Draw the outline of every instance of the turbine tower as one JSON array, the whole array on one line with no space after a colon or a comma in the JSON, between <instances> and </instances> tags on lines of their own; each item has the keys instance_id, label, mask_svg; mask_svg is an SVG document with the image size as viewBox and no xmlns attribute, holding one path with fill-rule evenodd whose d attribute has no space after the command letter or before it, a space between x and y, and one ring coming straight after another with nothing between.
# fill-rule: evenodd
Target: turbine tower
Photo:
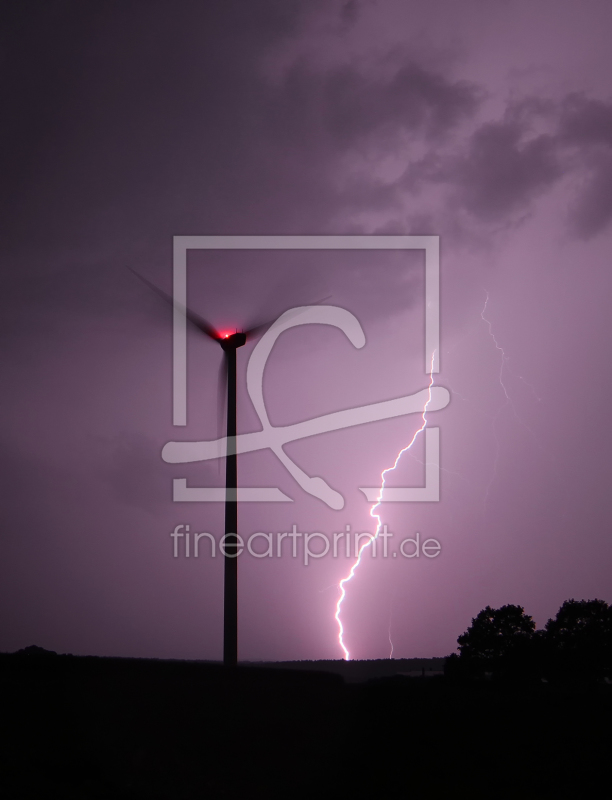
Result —
<instances>
[{"instance_id":1,"label":"turbine tower","mask_svg":"<svg viewBox=\"0 0 612 800\"><path fill-rule=\"evenodd\" d=\"M238 622L237 551L237 509L237 457L236 446L237 418L236 397L237 393L236 376L237 349L246 343L248 336L244 333L235 333L224 337L219 341L225 354L227 401L226 488L225 515L224 590L224 616L223 661L226 666L237 666L237 626ZM228 546L234 550L228 553Z\"/></svg>"},{"instance_id":2,"label":"turbine tower","mask_svg":"<svg viewBox=\"0 0 612 800\"><path fill-rule=\"evenodd\" d=\"M224 353L220 378L220 397L225 393L227 418L226 437L226 477L224 543L224 615L223 664L233 668L237 663L237 634L238 612L237 589L237 521L238 512L237 491L237 414L236 351L248 341L259 338L277 317L262 324L252 326L246 331L222 334L209 322L188 308L181 305L168 295L133 269L129 268L134 274L159 296L174 308L178 309L197 330L220 345ZM222 412L223 402L219 404Z\"/></svg>"}]
</instances>

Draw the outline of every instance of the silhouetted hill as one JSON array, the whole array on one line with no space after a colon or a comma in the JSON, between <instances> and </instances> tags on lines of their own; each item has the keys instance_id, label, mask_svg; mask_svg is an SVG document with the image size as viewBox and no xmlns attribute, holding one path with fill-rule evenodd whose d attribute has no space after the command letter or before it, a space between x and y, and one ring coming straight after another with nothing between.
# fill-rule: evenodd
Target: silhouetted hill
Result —
<instances>
[{"instance_id":1,"label":"silhouetted hill","mask_svg":"<svg viewBox=\"0 0 612 800\"><path fill-rule=\"evenodd\" d=\"M51 651L35 645L31 645L17 651L16 651L15 655L38 656L55 656L57 655L56 651Z\"/></svg>"}]
</instances>

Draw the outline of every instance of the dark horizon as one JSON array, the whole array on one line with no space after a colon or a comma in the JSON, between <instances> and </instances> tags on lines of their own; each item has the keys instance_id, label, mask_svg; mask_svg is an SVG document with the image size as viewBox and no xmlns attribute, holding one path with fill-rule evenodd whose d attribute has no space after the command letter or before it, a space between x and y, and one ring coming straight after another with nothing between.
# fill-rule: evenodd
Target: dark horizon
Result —
<instances>
[{"instance_id":1,"label":"dark horizon","mask_svg":"<svg viewBox=\"0 0 612 800\"><path fill-rule=\"evenodd\" d=\"M612 203L612 55L608 43L612 6L597 0L525 2L287 2L81 3L23 1L0 9L5 144L0 153L2 222L0 346L3 354L2 525L0 544L0 651L12 652L33 644L60 652L142 658L221 659L223 623L223 564L203 538L197 559L173 533L181 525L219 540L224 531L223 502L172 502L173 482L222 490L224 461L165 462L160 455L168 442L217 439L219 347L188 333L186 426L174 426L172 315L125 269L128 265L171 294L174 236L403 236L440 237L440 351L433 385L451 396L448 405L428 413L428 426L440 429L440 501L383 504L393 551L405 537L439 542L439 556L364 558L342 604L343 642L356 660L451 654L458 636L482 609L520 603L541 629L568 597L612 601L609 470L609 316ZM366 342L360 348L330 324L310 324L284 331L267 360L262 389L272 426L288 426L426 391L424 252L358 250L192 250L186 259L188 304L221 330L235 330L286 308L323 301L357 319ZM268 448L239 455L238 486L274 489L293 502L244 502L239 508L238 534L324 534L372 532L376 524L362 488L375 486L421 425L418 413L330 431L285 444L285 463ZM259 558L267 543L262 537L238 559L238 659L267 661L343 658L336 613L340 583L353 565L352 557L293 558L288 537L281 556ZM237 351L238 434L256 433L263 426L246 388L254 343ZM391 488L424 486L425 437L421 433L386 483ZM335 509L304 489L289 461L315 486L319 478L345 505Z\"/></svg>"}]
</instances>

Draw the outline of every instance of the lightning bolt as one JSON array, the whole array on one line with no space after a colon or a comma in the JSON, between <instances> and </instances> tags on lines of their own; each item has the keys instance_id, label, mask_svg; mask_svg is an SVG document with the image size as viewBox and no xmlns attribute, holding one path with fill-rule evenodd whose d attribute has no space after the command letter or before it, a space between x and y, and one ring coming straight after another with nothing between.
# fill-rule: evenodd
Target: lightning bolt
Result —
<instances>
[{"instance_id":1,"label":"lightning bolt","mask_svg":"<svg viewBox=\"0 0 612 800\"><path fill-rule=\"evenodd\" d=\"M534 387L529 383L525 379L522 375L517 375L506 366L509 359L504 350L494 335L491 321L485 315L490 297L488 291L485 290L486 299L480 315L482 320L486 323L491 338L496 348L500 353L500 360L499 381L504 393L506 401L504 405L510 405L517 420L533 435L533 433L517 413L506 386L503 380L504 367L513 375L520 380L533 394L539 403L542 399L537 393Z\"/></svg>"},{"instance_id":2,"label":"lightning bolt","mask_svg":"<svg viewBox=\"0 0 612 800\"><path fill-rule=\"evenodd\" d=\"M505 366L507 359L504 349L500 346L493 332L492 323L485 316L490 297L488 291L485 290L486 297L484 305L480 315L482 319L488 327L489 335L500 354L499 382L504 394L505 401L500 407L495 415L492 425L493 436L495 443L495 452L490 480L487 486L485 494L483 510L483 518L486 513L490 490L497 476L497 469L500 451L500 447L496 424L503 410L509 405L513 408L512 402L503 379L504 366Z\"/></svg>"},{"instance_id":3,"label":"lightning bolt","mask_svg":"<svg viewBox=\"0 0 612 800\"><path fill-rule=\"evenodd\" d=\"M421 427L415 432L409 444L400 451L395 459L393 466L385 469L381 474L381 488L376 502L370 510L370 516L377 521L375 534L359 547L355 562L346 577L341 580L338 585L340 592L336 607L335 619L338 626L338 642L344 654L344 660L350 660L350 653L344 642L345 631L341 619L341 613L342 605L346 596L346 586L353 578L361 562L364 552L378 538L382 525L382 518L380 513L375 513L377 508L381 505L385 487L387 474L395 470L403 454L411 448L418 436L427 427L427 409L432 398L431 390L433 385L433 374L436 351L434 350L432 354L429 374L430 378L428 389L428 397L423 407ZM389 640L391 648L391 655L393 652L393 645L389 624Z\"/></svg>"},{"instance_id":4,"label":"lightning bolt","mask_svg":"<svg viewBox=\"0 0 612 800\"><path fill-rule=\"evenodd\" d=\"M485 290L486 297L484 305L480 315L482 320L485 322L488 327L490 337L492 339L496 349L500 352L501 356L500 360L499 381L506 399L504 406L512 403L506 387L503 381L503 375L504 367L507 361L507 357L504 350L498 342L493 332L492 323L485 316L485 315L490 298L488 291Z\"/></svg>"},{"instance_id":5,"label":"lightning bolt","mask_svg":"<svg viewBox=\"0 0 612 800\"><path fill-rule=\"evenodd\" d=\"M488 325L489 334L501 356L500 365L499 380L505 395L508 404L510 404L516 417L521 423L527 427L517 414L513 404L503 380L503 375L504 367L507 367L508 357L494 335L491 321L484 316L490 299L489 293L485 288L486 299L480 317ZM537 393L534 387L529 383L525 379L522 375L517 375L508 368L512 375L520 380L524 385L528 387L539 403L542 399Z\"/></svg>"},{"instance_id":6,"label":"lightning bolt","mask_svg":"<svg viewBox=\"0 0 612 800\"><path fill-rule=\"evenodd\" d=\"M493 418L492 427L495 444L495 453L491 475L485 494L483 516L486 512L490 490L496 478L500 452L500 444L497 432L497 423L505 408L510 407L515 418L529 433L542 451L543 448L534 433L518 414L504 381L504 370L507 366L508 357L494 334L491 321L485 316L490 298L489 293L485 288L486 298L480 316L487 326L490 337L500 355L500 363L498 379L504 395L504 401ZM526 381L521 375L516 375L508 370L532 391L538 402L542 400L537 394L533 386Z\"/></svg>"}]
</instances>

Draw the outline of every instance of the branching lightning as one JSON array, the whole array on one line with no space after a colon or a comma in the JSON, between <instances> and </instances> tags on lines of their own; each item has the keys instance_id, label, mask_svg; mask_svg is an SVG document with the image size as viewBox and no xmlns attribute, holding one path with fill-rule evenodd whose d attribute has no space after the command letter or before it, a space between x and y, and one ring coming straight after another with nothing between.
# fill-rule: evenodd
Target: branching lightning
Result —
<instances>
[{"instance_id":1,"label":"branching lightning","mask_svg":"<svg viewBox=\"0 0 612 800\"><path fill-rule=\"evenodd\" d=\"M490 320L485 317L485 315L489 301L489 292L485 290L486 297L484 305L480 315L482 319L488 327L489 335L500 354L499 382L505 397L505 402L498 410L493 420L492 427L495 444L495 452L490 480L487 486L484 500L483 517L485 513L491 488L497 476L497 469L499 458L500 448L499 439L497 433L496 424L502 412L508 405L513 406L505 384L503 380L504 367L507 361L507 357L504 350L499 344L494 334Z\"/></svg>"},{"instance_id":2,"label":"branching lightning","mask_svg":"<svg viewBox=\"0 0 612 800\"><path fill-rule=\"evenodd\" d=\"M507 389L503 381L503 373L507 358L504 349L499 344L493 332L492 323L485 316L490 297L488 291L485 290L486 297L484 305L480 315L482 320L487 324L490 336L496 348L501 355L500 361L499 382L501 386L508 404L512 403L511 402Z\"/></svg>"},{"instance_id":3,"label":"branching lightning","mask_svg":"<svg viewBox=\"0 0 612 800\"><path fill-rule=\"evenodd\" d=\"M500 452L500 445L496 425L505 408L510 407L515 418L530 434L541 448L535 434L518 414L504 381L504 370L507 366L508 357L494 334L491 321L485 316L490 297L488 292L485 288L486 299L480 315L482 321L487 325L490 338L500 355L500 363L498 379L504 395L504 401L493 418L492 427L495 444L495 453L490 481L486 489L483 514L485 513L491 488L496 478ZM533 386L526 381L522 376L515 376L520 380L532 391L537 400L541 401Z\"/></svg>"},{"instance_id":4,"label":"branching lightning","mask_svg":"<svg viewBox=\"0 0 612 800\"><path fill-rule=\"evenodd\" d=\"M418 436L427 427L427 409L432 398L431 390L433 385L433 375L436 351L432 353L429 376L428 397L423 408L421 425L414 434L409 444L400 451L395 459L393 466L386 469L381 473L381 486L377 501L370 510L370 516L378 521L374 535L360 546L355 561L346 577L341 580L338 585L340 594L336 607L335 619L338 626L338 642L344 654L344 660L350 660L350 653L344 642L344 628L340 618L342 605L346 596L346 586L353 578L357 569L360 565L363 553L378 538L382 525L382 518L380 513L375 513L377 508L381 505L385 487L387 474L395 470L403 454L411 448ZM389 624L389 640L391 648L393 654L393 645Z\"/></svg>"}]
</instances>

